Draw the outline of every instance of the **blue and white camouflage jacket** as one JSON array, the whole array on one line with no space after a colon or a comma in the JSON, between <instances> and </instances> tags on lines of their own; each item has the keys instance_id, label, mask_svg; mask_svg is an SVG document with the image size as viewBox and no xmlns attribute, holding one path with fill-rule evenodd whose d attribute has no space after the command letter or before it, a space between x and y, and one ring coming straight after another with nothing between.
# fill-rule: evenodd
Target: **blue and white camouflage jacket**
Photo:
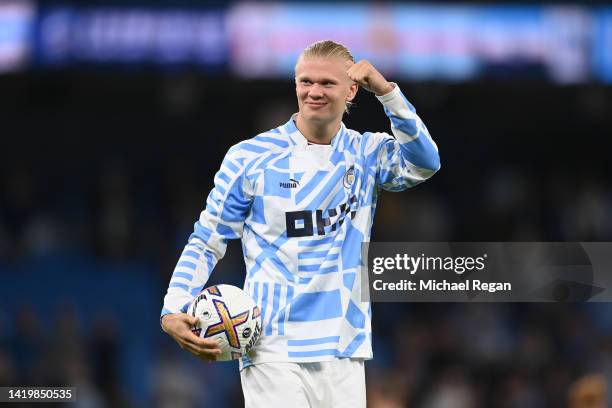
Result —
<instances>
[{"instance_id":1,"label":"blue and white camouflage jacket","mask_svg":"<svg viewBox=\"0 0 612 408\"><path fill-rule=\"evenodd\" d=\"M425 181L440 169L438 150L427 129L399 88L395 86L393 91L378 98L391 122L393 136L386 133L357 132L342 126L329 145L311 145L296 127L293 117L283 125L237 144L229 150L214 178L214 187L174 270L164 302L162 314L184 312L193 298L205 285L218 260L224 256L228 239L241 239L246 269L244 288L261 308L263 326L262 338L249 355L241 359L241 367L262 362L313 362L345 357L372 358L370 303L361 301L361 244L369 241L379 189L401 191Z\"/></svg>"}]
</instances>

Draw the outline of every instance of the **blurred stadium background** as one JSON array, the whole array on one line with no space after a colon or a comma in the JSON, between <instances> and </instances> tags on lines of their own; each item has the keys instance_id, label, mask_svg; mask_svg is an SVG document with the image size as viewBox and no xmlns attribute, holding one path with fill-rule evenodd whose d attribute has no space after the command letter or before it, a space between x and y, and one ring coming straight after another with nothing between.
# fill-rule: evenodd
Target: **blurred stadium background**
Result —
<instances>
[{"instance_id":1,"label":"blurred stadium background","mask_svg":"<svg viewBox=\"0 0 612 408\"><path fill-rule=\"evenodd\" d=\"M161 302L174 265L211 188L213 175L230 145L284 122L296 108L291 68L299 51L313 41L330 38L347 44L358 59L367 58L399 84L417 108L440 148L443 169L429 182L402 194L382 194L374 229L374 241L612 241L611 141L612 135L612 7L599 3L518 5L485 3L459 4L333 3L213 3L148 1L114 2L45 2L0 0L0 385L77 385L80 406L235 407L243 404L236 363L205 365L180 350L158 327ZM378 408L549 407L605 407L602 392L612 384L612 307L606 303L566 304L413 304L374 304L374 360L367 363L369 406ZM388 130L388 122L377 101L362 91L345 123L356 130ZM239 242L233 242L210 282L242 285L244 269Z\"/></svg>"}]
</instances>

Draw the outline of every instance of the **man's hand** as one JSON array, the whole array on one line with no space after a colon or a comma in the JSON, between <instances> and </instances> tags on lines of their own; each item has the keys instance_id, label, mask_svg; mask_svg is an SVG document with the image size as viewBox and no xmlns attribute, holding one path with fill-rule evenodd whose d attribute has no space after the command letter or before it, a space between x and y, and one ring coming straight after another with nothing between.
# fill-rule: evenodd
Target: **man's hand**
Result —
<instances>
[{"instance_id":1,"label":"man's hand","mask_svg":"<svg viewBox=\"0 0 612 408\"><path fill-rule=\"evenodd\" d=\"M349 78L368 91L373 93L378 96L384 95L390 92L394 89L394 86L386 80L380 72L367 60L362 60L350 65L347 71Z\"/></svg>"},{"instance_id":2,"label":"man's hand","mask_svg":"<svg viewBox=\"0 0 612 408\"><path fill-rule=\"evenodd\" d=\"M221 354L221 350L218 343L214 340L201 338L191 331L191 328L195 326L198 322L198 318L190 316L184 313L174 313L163 316L161 323L164 331L168 334L178 343L181 348L190 352L199 358L208 361L215 361L217 355Z\"/></svg>"}]
</instances>

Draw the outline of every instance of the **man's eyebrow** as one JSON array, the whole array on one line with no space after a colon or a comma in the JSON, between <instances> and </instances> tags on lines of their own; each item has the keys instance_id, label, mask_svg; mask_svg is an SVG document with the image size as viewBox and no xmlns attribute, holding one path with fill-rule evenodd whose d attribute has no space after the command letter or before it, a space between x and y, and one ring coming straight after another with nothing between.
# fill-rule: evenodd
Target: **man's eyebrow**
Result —
<instances>
[{"instance_id":1,"label":"man's eyebrow","mask_svg":"<svg viewBox=\"0 0 612 408\"><path fill-rule=\"evenodd\" d=\"M299 80L307 80L311 82L321 82L323 83L328 82L333 83L337 83L339 82L335 79L331 78L321 78L317 81L315 81L309 77L305 75L301 75L296 78Z\"/></svg>"}]
</instances>

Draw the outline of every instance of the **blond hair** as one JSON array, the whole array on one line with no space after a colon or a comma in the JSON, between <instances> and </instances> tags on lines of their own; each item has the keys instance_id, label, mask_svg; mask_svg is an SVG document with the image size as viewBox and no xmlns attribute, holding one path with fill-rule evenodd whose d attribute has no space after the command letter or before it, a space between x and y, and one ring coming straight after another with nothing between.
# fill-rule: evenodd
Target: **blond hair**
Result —
<instances>
[{"instance_id":1,"label":"blond hair","mask_svg":"<svg viewBox=\"0 0 612 408\"><path fill-rule=\"evenodd\" d=\"M297 59L296 66L299 61L305 58L339 58L354 62L354 58L346 46L343 45L332 40L322 40L311 44L302 51ZM349 110L353 104L351 101L345 101L345 112L349 114Z\"/></svg>"},{"instance_id":2,"label":"blond hair","mask_svg":"<svg viewBox=\"0 0 612 408\"><path fill-rule=\"evenodd\" d=\"M305 48L299 56L298 61L303 58L309 57L330 58L342 58L354 62L354 59L348 48L341 44L331 40L323 40L314 43Z\"/></svg>"}]
</instances>

